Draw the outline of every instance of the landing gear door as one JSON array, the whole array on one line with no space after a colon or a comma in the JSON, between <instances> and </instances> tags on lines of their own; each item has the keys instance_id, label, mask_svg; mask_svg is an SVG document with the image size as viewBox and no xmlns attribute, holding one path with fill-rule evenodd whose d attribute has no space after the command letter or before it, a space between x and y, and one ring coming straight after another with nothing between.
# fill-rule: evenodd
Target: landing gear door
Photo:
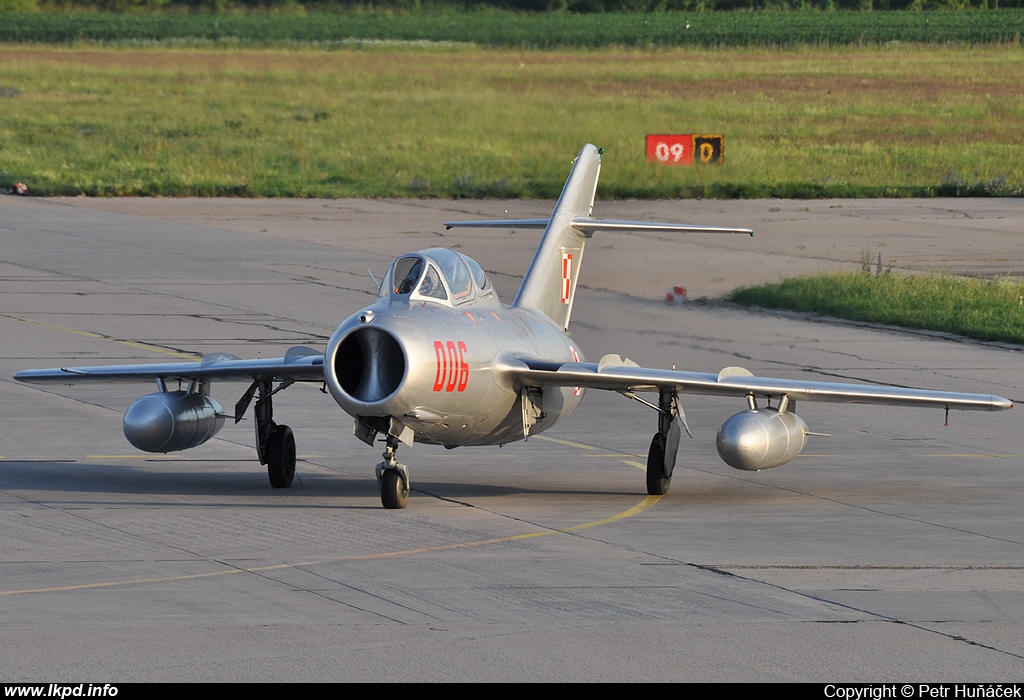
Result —
<instances>
[{"instance_id":1,"label":"landing gear door","mask_svg":"<svg viewBox=\"0 0 1024 700\"><path fill-rule=\"evenodd\" d=\"M541 388L537 387L523 387L520 393L522 410L524 439L529 437L532 427L539 421L545 417L543 410L543 392Z\"/></svg>"}]
</instances>

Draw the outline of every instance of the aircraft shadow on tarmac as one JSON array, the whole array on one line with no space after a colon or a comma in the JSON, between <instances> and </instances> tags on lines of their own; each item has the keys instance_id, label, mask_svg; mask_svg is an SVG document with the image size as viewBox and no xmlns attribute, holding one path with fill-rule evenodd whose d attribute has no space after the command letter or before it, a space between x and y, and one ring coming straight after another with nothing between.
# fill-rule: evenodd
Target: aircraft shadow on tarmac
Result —
<instances>
[{"instance_id":1,"label":"aircraft shadow on tarmac","mask_svg":"<svg viewBox=\"0 0 1024 700\"><path fill-rule=\"evenodd\" d=\"M262 479L248 471L189 471L144 465L126 465L93 461L88 463L66 461L24 462L12 460L0 462L0 473L5 478L4 490L10 493L26 491L48 493L150 495L152 500L130 501L115 499L101 501L73 499L90 505L202 507L243 507L371 509L379 488L374 479L333 474L313 474L306 472L292 491L268 491ZM686 488L667 500L683 507L727 504L733 508L768 506L786 508L801 500L851 504L983 502L997 495L982 486L966 493L961 482L932 481L925 489L919 480L878 482L866 477L839 484L820 469L822 478L810 483L805 480L725 473L710 469L681 467L692 475ZM502 475L503 483L423 478L414 489L424 496L453 501L481 498L534 497L555 496L572 498L601 497L646 497L643 492L620 488L617 478L608 479L608 488L580 489L577 482L539 486L534 478L529 485L506 483L516 478L514 474ZM192 503L162 501L159 496L194 496L197 500ZM248 466L248 460L211 460L217 462ZM211 463L205 460L188 460L205 466ZM164 462L177 467L181 462ZM211 500L220 498L248 500Z\"/></svg>"},{"instance_id":2,"label":"aircraft shadow on tarmac","mask_svg":"<svg viewBox=\"0 0 1024 700\"><path fill-rule=\"evenodd\" d=\"M268 490L262 478L249 472L185 471L147 465L123 465L93 461L85 463L67 461L25 462L12 460L1 463L0 472L5 478L4 490L10 492L26 491L55 493L195 496L204 500L193 504L198 506L219 505L254 506L323 507L309 502L327 499L376 499L379 487L374 479L307 473L296 481L295 488L284 492ZM423 479L414 491L446 500L519 495L588 496L646 496L638 491L582 489L569 485L548 488L532 486ZM217 496L254 498L258 500L244 503L210 503L206 500ZM162 501L131 502L135 505L169 505ZM330 507L348 508L364 506L337 502ZM281 504L281 498L302 499L302 503ZM250 464L247 460L213 460L244 465ZM110 501L111 504L127 505L124 501ZM163 464L176 465L181 463L175 460ZM205 464L210 463L202 460L189 460ZM190 504L173 503L177 506Z\"/></svg>"}]
</instances>

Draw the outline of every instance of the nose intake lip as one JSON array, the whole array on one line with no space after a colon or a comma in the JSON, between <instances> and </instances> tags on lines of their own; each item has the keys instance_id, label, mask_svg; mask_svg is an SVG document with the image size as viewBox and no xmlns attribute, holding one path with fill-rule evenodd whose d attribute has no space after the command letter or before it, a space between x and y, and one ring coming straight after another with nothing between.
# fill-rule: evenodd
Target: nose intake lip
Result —
<instances>
[{"instance_id":1,"label":"nose intake lip","mask_svg":"<svg viewBox=\"0 0 1024 700\"><path fill-rule=\"evenodd\" d=\"M333 368L341 389L355 400L365 403L379 402L391 396L400 386L406 370L406 358L401 346L390 333L375 327L366 327L352 331L339 345L333 361Z\"/></svg>"}]
</instances>

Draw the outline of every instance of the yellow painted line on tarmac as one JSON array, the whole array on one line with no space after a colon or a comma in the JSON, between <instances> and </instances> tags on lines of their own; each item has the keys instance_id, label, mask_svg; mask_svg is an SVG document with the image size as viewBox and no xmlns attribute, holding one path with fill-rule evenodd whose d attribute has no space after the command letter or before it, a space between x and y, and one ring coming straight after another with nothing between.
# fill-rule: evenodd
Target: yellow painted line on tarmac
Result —
<instances>
[{"instance_id":1,"label":"yellow painted line on tarmac","mask_svg":"<svg viewBox=\"0 0 1024 700\"><path fill-rule=\"evenodd\" d=\"M28 319L7 314L0 314L0 317L33 324L90 338L103 340L135 349L145 350L190 360L197 360L201 357L193 353L183 353L155 346L131 341L121 340L93 332L69 328L36 320Z\"/></svg>"},{"instance_id":2,"label":"yellow painted line on tarmac","mask_svg":"<svg viewBox=\"0 0 1024 700\"><path fill-rule=\"evenodd\" d=\"M567 446L588 450L594 450L598 449L597 447L558 438L542 435L530 436L536 439L551 442Z\"/></svg>"},{"instance_id":3,"label":"yellow painted line on tarmac","mask_svg":"<svg viewBox=\"0 0 1024 700\"><path fill-rule=\"evenodd\" d=\"M417 454L417 459L421 458L428 460L434 459L447 461L462 460L479 460L479 454L470 452L456 453L458 452L446 450L444 453L433 453ZM493 451L488 455L488 459L509 459L518 460L522 456L508 450L499 450Z\"/></svg>"},{"instance_id":4,"label":"yellow painted line on tarmac","mask_svg":"<svg viewBox=\"0 0 1024 700\"><path fill-rule=\"evenodd\" d=\"M923 454L918 456L922 458L958 458L963 459L976 458L983 459L992 458L999 459L1016 458L1022 455L1007 455L985 454L962 454L950 453L951 454L940 453L936 454Z\"/></svg>"},{"instance_id":5,"label":"yellow painted line on tarmac","mask_svg":"<svg viewBox=\"0 0 1024 700\"><path fill-rule=\"evenodd\" d=\"M236 568L213 572L186 575L133 579L43 588L0 591L0 597L21 594L64 592L69 591L177 581L193 580L245 573L260 573L349 561L363 561L469 548L574 532L620 521L637 515L659 502L663 496L647 496L636 505L609 517L561 529L546 529L539 532L493 538L482 540L406 550L335 558L287 564L280 564L249 568ZM594 450L598 447L545 436L534 436L540 439L586 450ZM145 455L131 456L105 455L93 455L88 458L112 458L123 459L130 458L153 459ZM625 464L646 470L646 465L632 460L624 460ZM170 455L166 458L180 458L180 455ZM635 456L631 455L603 455L608 456Z\"/></svg>"},{"instance_id":6,"label":"yellow painted line on tarmac","mask_svg":"<svg viewBox=\"0 0 1024 700\"><path fill-rule=\"evenodd\" d=\"M350 556L287 564L278 564L261 567L229 569L220 571L186 575L133 579L31 589L0 591L0 597L23 594L64 592L76 590L117 587L122 586L192 580L245 573L263 573L273 571L350 561L363 561L462 549L500 543L568 533L616 522L637 515L658 502L663 496L647 496L638 504L622 512L607 518L562 529L550 529L534 533L507 536L475 541L430 547L373 554Z\"/></svg>"},{"instance_id":7,"label":"yellow painted line on tarmac","mask_svg":"<svg viewBox=\"0 0 1024 700\"><path fill-rule=\"evenodd\" d=\"M607 454L590 454L584 455L584 457L591 458L625 458L627 457L632 458L638 456L634 454L621 454L609 453Z\"/></svg>"},{"instance_id":8,"label":"yellow painted line on tarmac","mask_svg":"<svg viewBox=\"0 0 1024 700\"><path fill-rule=\"evenodd\" d=\"M90 588L106 588L143 583L161 583L244 573L258 573L344 562L355 562L457 550L463 550L487 544L494 544L579 531L624 520L644 512L663 497L649 495L633 507L609 517L560 529L550 529L537 532L448 544L442 544L411 550L401 550L397 552L382 552L378 554L343 557L291 564L276 564L246 569L230 569L206 573L148 578L134 578L121 581L107 581L56 586L48 588L25 588L18 590L0 590L0 596L15 596L25 594L57 593ZM646 471L647 466L631 460L623 463ZM565 440L547 438L555 442L572 444ZM588 445L579 445L584 448L597 449Z\"/></svg>"},{"instance_id":9,"label":"yellow painted line on tarmac","mask_svg":"<svg viewBox=\"0 0 1024 700\"><path fill-rule=\"evenodd\" d=\"M146 583L160 583L204 578L241 573L248 571L254 572L265 571L275 568L286 568L290 566L303 566L301 564L293 565L277 565L273 567L257 568L245 570L235 569L198 574L167 577L160 577L141 579L133 579L118 581L100 582L88 584L80 584L48 588L14 590L10 591L0 591L0 596L35 593L43 593L60 592L141 584Z\"/></svg>"},{"instance_id":10,"label":"yellow painted line on tarmac","mask_svg":"<svg viewBox=\"0 0 1024 700\"><path fill-rule=\"evenodd\" d=\"M130 455L84 455L83 459L99 459L103 460L114 459L139 460L152 460L156 461L171 460L178 460L184 457L179 454L155 456L151 454L132 454Z\"/></svg>"},{"instance_id":11,"label":"yellow painted line on tarmac","mask_svg":"<svg viewBox=\"0 0 1024 700\"><path fill-rule=\"evenodd\" d=\"M566 528L560 531L552 531L514 536L506 538L508 540L517 540L544 536L558 532L573 532L615 522L634 516L652 506L661 500L662 496L647 496L645 499L635 506L611 517L596 521Z\"/></svg>"}]
</instances>

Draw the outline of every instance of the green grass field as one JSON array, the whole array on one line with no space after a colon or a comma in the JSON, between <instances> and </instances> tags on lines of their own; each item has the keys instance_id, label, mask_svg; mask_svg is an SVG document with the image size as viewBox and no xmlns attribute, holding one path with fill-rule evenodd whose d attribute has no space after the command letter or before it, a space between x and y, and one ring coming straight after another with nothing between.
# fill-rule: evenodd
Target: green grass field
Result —
<instances>
[{"instance_id":1,"label":"green grass field","mask_svg":"<svg viewBox=\"0 0 1024 700\"><path fill-rule=\"evenodd\" d=\"M485 50L468 47L412 48L389 45L329 51L306 49L133 49L0 45L0 186L21 180L36 194L130 195L556 197L568 162L585 141L606 148L600 197L928 196L938 194L1019 195L1024 192L1024 51L1015 46L812 49L711 49L556 51ZM725 165L684 168L648 164L643 153L645 133L724 133Z\"/></svg>"},{"instance_id":2,"label":"green grass field","mask_svg":"<svg viewBox=\"0 0 1024 700\"><path fill-rule=\"evenodd\" d=\"M845 272L794 278L776 283L735 290L727 299L745 305L798 311L845 319L944 332L980 340L1024 344L1024 284L1002 280L959 279L948 276L904 276L892 274L873 275L867 272Z\"/></svg>"}]
</instances>

